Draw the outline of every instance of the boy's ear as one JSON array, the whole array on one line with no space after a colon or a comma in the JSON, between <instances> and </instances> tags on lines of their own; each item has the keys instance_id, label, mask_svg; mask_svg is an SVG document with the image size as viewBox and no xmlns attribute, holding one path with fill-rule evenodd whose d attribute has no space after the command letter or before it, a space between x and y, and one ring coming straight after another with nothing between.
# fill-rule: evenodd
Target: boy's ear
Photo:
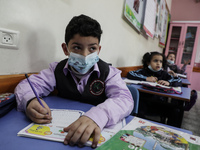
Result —
<instances>
[{"instance_id":1,"label":"boy's ear","mask_svg":"<svg viewBox=\"0 0 200 150\"><path fill-rule=\"evenodd\" d=\"M99 55L101 48L101 46L99 46L99 50L98 55Z\"/></svg>"},{"instance_id":2,"label":"boy's ear","mask_svg":"<svg viewBox=\"0 0 200 150\"><path fill-rule=\"evenodd\" d=\"M61 43L63 44L61 45L64 53L65 53L66 56L69 56L69 53L67 49L67 45L65 43Z\"/></svg>"}]
</instances>

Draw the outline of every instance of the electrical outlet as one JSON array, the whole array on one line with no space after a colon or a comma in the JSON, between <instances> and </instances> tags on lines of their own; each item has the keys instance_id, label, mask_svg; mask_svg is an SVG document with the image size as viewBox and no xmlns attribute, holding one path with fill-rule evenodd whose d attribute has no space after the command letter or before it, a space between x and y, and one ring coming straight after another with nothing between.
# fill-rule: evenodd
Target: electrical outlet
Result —
<instances>
[{"instance_id":1,"label":"electrical outlet","mask_svg":"<svg viewBox=\"0 0 200 150\"><path fill-rule=\"evenodd\" d=\"M0 47L3 48L14 49L18 49L19 43L19 31L10 30L6 29L0 28Z\"/></svg>"},{"instance_id":2,"label":"electrical outlet","mask_svg":"<svg viewBox=\"0 0 200 150\"><path fill-rule=\"evenodd\" d=\"M3 33L2 36L2 43L5 44L13 45L13 39L12 35L7 33Z\"/></svg>"}]
</instances>

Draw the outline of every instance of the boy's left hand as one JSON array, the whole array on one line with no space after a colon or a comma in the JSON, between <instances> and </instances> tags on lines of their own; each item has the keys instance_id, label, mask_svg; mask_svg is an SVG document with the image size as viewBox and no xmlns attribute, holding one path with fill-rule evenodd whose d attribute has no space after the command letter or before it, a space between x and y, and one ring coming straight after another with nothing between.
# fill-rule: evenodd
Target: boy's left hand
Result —
<instances>
[{"instance_id":1,"label":"boy's left hand","mask_svg":"<svg viewBox=\"0 0 200 150\"><path fill-rule=\"evenodd\" d=\"M187 60L184 60L184 65L188 65L191 61L190 58L189 60L185 61Z\"/></svg>"},{"instance_id":2,"label":"boy's left hand","mask_svg":"<svg viewBox=\"0 0 200 150\"><path fill-rule=\"evenodd\" d=\"M174 77L177 77L177 75L174 71L171 70L167 72Z\"/></svg>"},{"instance_id":3,"label":"boy's left hand","mask_svg":"<svg viewBox=\"0 0 200 150\"><path fill-rule=\"evenodd\" d=\"M68 145L67 144L74 146L72 145L78 144L78 146L82 147L88 140L92 135L93 137L93 141L92 146L94 149L97 145L100 138L101 130L97 124L91 119L89 117L83 116L82 116L73 123L64 129L65 132L69 132L68 133L65 138L64 143L64 144Z\"/></svg>"},{"instance_id":4,"label":"boy's left hand","mask_svg":"<svg viewBox=\"0 0 200 150\"><path fill-rule=\"evenodd\" d=\"M157 83L162 85L169 86L171 84L167 81L161 80L160 79Z\"/></svg>"}]
</instances>

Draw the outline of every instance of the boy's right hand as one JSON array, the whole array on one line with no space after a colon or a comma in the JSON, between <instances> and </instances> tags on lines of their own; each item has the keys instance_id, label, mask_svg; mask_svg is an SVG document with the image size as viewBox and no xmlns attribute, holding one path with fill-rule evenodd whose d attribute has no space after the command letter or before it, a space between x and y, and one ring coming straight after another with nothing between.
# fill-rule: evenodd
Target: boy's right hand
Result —
<instances>
[{"instance_id":1,"label":"boy's right hand","mask_svg":"<svg viewBox=\"0 0 200 150\"><path fill-rule=\"evenodd\" d=\"M26 109L26 114L33 122L43 124L50 123L52 119L51 114L51 112L47 104L41 99L41 103L42 102L45 108L43 108L43 106L41 106L37 99L38 98L34 98L28 105Z\"/></svg>"},{"instance_id":2,"label":"boy's right hand","mask_svg":"<svg viewBox=\"0 0 200 150\"><path fill-rule=\"evenodd\" d=\"M146 81L153 82L155 82L159 79L156 77L148 77L147 76Z\"/></svg>"}]
</instances>

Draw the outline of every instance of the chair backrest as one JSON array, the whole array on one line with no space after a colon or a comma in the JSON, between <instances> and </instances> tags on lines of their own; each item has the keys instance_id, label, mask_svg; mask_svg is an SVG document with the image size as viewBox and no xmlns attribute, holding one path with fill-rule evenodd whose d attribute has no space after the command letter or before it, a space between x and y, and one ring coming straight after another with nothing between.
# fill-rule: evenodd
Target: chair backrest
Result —
<instances>
[{"instance_id":1,"label":"chair backrest","mask_svg":"<svg viewBox=\"0 0 200 150\"><path fill-rule=\"evenodd\" d=\"M134 107L132 113L131 111L131 115L137 116L138 112L139 104L139 90L138 92L137 88L133 87L135 86L128 85L127 86L129 89L132 95L134 102Z\"/></svg>"}]
</instances>

